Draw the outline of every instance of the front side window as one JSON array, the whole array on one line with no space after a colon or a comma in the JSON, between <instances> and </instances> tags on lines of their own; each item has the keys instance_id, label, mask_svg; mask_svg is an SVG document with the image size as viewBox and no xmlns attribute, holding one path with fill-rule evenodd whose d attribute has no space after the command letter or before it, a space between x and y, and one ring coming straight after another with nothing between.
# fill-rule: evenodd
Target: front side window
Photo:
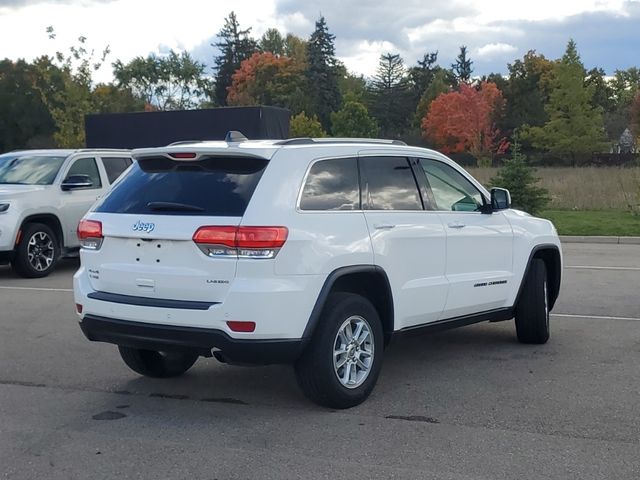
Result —
<instances>
[{"instance_id":1,"label":"front side window","mask_svg":"<svg viewBox=\"0 0 640 480\"><path fill-rule=\"evenodd\" d=\"M66 156L28 155L5 154L0 156L0 184L46 185L52 184L65 160Z\"/></svg>"},{"instance_id":2,"label":"front side window","mask_svg":"<svg viewBox=\"0 0 640 480\"><path fill-rule=\"evenodd\" d=\"M363 208L371 210L424 210L418 188L411 166L407 158L401 157L361 157L360 164L363 186Z\"/></svg>"},{"instance_id":3,"label":"front side window","mask_svg":"<svg viewBox=\"0 0 640 480\"><path fill-rule=\"evenodd\" d=\"M483 205L483 197L476 187L458 171L452 167L442 162L428 159L420 159L419 163L425 172L429 186L434 198L437 210L444 211L456 211L473 212L480 211Z\"/></svg>"},{"instance_id":4,"label":"front side window","mask_svg":"<svg viewBox=\"0 0 640 480\"><path fill-rule=\"evenodd\" d=\"M312 166L307 177L300 202L300 209L305 210L360 210L360 199L357 158L345 158L343 159L332 159L318 161Z\"/></svg>"},{"instance_id":5,"label":"front side window","mask_svg":"<svg viewBox=\"0 0 640 480\"><path fill-rule=\"evenodd\" d=\"M67 178L74 175L85 175L89 177L93 185L89 188L100 188L102 184L100 176L96 162L94 158L81 158L83 159L76 160L68 171L67 174Z\"/></svg>"}]
</instances>

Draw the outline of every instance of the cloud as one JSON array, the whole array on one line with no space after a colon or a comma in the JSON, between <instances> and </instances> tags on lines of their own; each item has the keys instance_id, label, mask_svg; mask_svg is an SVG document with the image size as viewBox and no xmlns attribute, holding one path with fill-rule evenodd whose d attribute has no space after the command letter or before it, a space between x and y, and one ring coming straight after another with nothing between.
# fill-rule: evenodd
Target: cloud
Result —
<instances>
[{"instance_id":1,"label":"cloud","mask_svg":"<svg viewBox=\"0 0 640 480\"><path fill-rule=\"evenodd\" d=\"M480 57L485 58L503 57L508 54L512 54L518 51L518 48L512 45L504 43L490 43L476 49L476 55Z\"/></svg>"},{"instance_id":2,"label":"cloud","mask_svg":"<svg viewBox=\"0 0 640 480\"><path fill-rule=\"evenodd\" d=\"M439 64L448 68L458 54L460 45L468 46L477 76L493 72L506 73L506 64L530 49L535 49L550 58L561 57L569 37L575 38L586 66L600 65L610 74L616 68L626 68L636 62L640 43L637 28L640 17L640 2L628 0L539 0L535 2L506 2L499 0L384 0L240 0L221 8L220 3L209 0L181 0L179 7L172 0L0 0L0 43L3 47L3 56L28 59L66 49L81 35L87 36L91 47L99 51L109 43L112 51L109 62L118 58L126 62L135 56L175 49L189 51L199 60L211 66L216 50L210 46L231 9L235 11L243 28L252 27L252 34L257 38L270 26L308 39L319 16L325 15L331 33L336 34L336 54L351 71L371 76L375 73L380 55L388 52L401 54L407 65L412 65L427 52L439 51ZM49 25L54 26L57 36L56 43L48 40L44 29ZM108 64L99 80L109 80Z\"/></svg>"},{"instance_id":3,"label":"cloud","mask_svg":"<svg viewBox=\"0 0 640 480\"><path fill-rule=\"evenodd\" d=\"M4 13L3 10L15 9L27 6L41 4L54 3L52 0L0 0L0 14ZM56 0L55 3L59 4L71 4L85 6L90 6L97 3L109 3L116 0Z\"/></svg>"}]
</instances>

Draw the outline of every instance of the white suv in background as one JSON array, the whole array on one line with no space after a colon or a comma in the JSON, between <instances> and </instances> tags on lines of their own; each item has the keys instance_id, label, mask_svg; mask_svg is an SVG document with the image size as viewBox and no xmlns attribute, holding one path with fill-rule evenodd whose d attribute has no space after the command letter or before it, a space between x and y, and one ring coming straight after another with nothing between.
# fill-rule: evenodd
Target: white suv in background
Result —
<instances>
[{"instance_id":1,"label":"white suv in background","mask_svg":"<svg viewBox=\"0 0 640 480\"><path fill-rule=\"evenodd\" d=\"M135 165L80 223L78 233L82 243L80 270L74 276L74 296L82 330L90 340L116 344L126 365L143 376L166 377L184 374L201 355L233 363L293 363L299 384L308 398L328 407L347 408L362 402L372 391L382 364L385 347L395 335L419 329L442 329L486 321L515 320L517 337L523 343L545 343L549 336L549 313L559 293L562 265L560 242L552 223L511 209L507 190L486 190L457 164L437 152L389 141L334 139L297 139L274 141L249 141L233 133L227 142L186 143L162 148L135 150Z\"/></svg>"},{"instance_id":2,"label":"white suv in background","mask_svg":"<svg viewBox=\"0 0 640 480\"><path fill-rule=\"evenodd\" d=\"M31 150L12 152L0 155L0 263L10 261L18 274L25 277L43 277L50 273L61 256L77 254L79 243L76 233L77 224L93 203L109 189L111 185L132 162L130 151L112 150Z\"/></svg>"}]
</instances>

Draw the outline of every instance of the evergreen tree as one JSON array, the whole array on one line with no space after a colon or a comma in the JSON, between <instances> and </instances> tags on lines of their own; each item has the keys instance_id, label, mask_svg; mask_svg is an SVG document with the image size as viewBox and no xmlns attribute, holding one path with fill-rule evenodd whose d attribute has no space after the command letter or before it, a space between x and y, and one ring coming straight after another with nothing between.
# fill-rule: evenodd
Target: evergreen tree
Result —
<instances>
[{"instance_id":1,"label":"evergreen tree","mask_svg":"<svg viewBox=\"0 0 640 480\"><path fill-rule=\"evenodd\" d=\"M570 157L572 165L576 165L578 156L600 151L604 146L604 127L601 108L592 106L594 90L594 85L585 85L586 72L578 54L575 42L571 40L563 57L554 67L554 77L552 81L552 89L545 110L549 118L543 127L531 127L526 134L535 147L557 154Z\"/></svg>"},{"instance_id":2,"label":"evergreen tree","mask_svg":"<svg viewBox=\"0 0 640 480\"><path fill-rule=\"evenodd\" d=\"M455 63L452 64L452 69L454 73L456 80L460 83L469 83L473 72L473 68L472 67L473 63L467 56L467 46L461 46L459 55L456 59Z\"/></svg>"},{"instance_id":3,"label":"evergreen tree","mask_svg":"<svg viewBox=\"0 0 640 480\"><path fill-rule=\"evenodd\" d=\"M546 189L536 186L539 178L535 177L535 169L530 166L527 161L526 156L521 153L519 140L517 134L514 134L514 138L511 147L511 159L505 160L502 168L498 171L496 176L490 180L492 186L509 189L513 207L535 215L545 208L549 201L548 193Z\"/></svg>"},{"instance_id":4,"label":"evergreen tree","mask_svg":"<svg viewBox=\"0 0 640 480\"><path fill-rule=\"evenodd\" d=\"M424 118L426 117L430 105L440 94L450 92L451 86L449 75L447 71L443 69L439 69L434 75L432 80L422 95L418 103L415 114L414 123L415 126L420 127Z\"/></svg>"},{"instance_id":5,"label":"evergreen tree","mask_svg":"<svg viewBox=\"0 0 640 480\"><path fill-rule=\"evenodd\" d=\"M212 45L220 50L220 54L214 58L216 75L215 80L214 99L217 104L221 106L226 105L227 93L227 88L231 86L232 80L232 76L239 67L242 61L250 57L257 50L257 44L250 36L251 27L241 31L239 23L233 10L226 19L223 27L218 34L218 41Z\"/></svg>"},{"instance_id":6,"label":"evergreen tree","mask_svg":"<svg viewBox=\"0 0 640 480\"><path fill-rule=\"evenodd\" d=\"M416 66L410 68L408 73L412 86L414 94L414 101L418 101L432 81L436 72L442 69L436 65L438 55L438 51L425 53L422 59L418 61Z\"/></svg>"},{"instance_id":7,"label":"evergreen tree","mask_svg":"<svg viewBox=\"0 0 640 480\"><path fill-rule=\"evenodd\" d=\"M412 93L403 60L398 54L389 53L381 56L377 72L371 84L371 111L380 126L382 137L397 137L405 130L412 117Z\"/></svg>"},{"instance_id":8,"label":"evergreen tree","mask_svg":"<svg viewBox=\"0 0 640 480\"><path fill-rule=\"evenodd\" d=\"M335 49L334 44L335 36L329 33L325 18L321 17L315 24L315 30L311 35L307 47L307 74L311 99L314 111L325 130L329 130L330 122L330 113L339 109L341 102L341 98L338 83L338 63L335 57Z\"/></svg>"},{"instance_id":9,"label":"evergreen tree","mask_svg":"<svg viewBox=\"0 0 640 480\"><path fill-rule=\"evenodd\" d=\"M274 54L280 56L285 54L285 40L282 36L280 32L275 28L270 28L264 33L259 42L259 47L261 51L266 52L270 52Z\"/></svg>"}]
</instances>

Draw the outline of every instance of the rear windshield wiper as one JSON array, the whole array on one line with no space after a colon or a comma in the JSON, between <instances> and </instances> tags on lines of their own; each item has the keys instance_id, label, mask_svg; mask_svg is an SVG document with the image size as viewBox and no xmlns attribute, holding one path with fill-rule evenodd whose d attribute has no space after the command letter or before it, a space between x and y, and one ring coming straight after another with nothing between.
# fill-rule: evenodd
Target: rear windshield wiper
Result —
<instances>
[{"instance_id":1,"label":"rear windshield wiper","mask_svg":"<svg viewBox=\"0 0 640 480\"><path fill-rule=\"evenodd\" d=\"M146 205L152 210L157 211L184 211L203 212L205 209L194 205L180 203L168 202L163 202L157 201L155 202L150 202Z\"/></svg>"}]
</instances>

